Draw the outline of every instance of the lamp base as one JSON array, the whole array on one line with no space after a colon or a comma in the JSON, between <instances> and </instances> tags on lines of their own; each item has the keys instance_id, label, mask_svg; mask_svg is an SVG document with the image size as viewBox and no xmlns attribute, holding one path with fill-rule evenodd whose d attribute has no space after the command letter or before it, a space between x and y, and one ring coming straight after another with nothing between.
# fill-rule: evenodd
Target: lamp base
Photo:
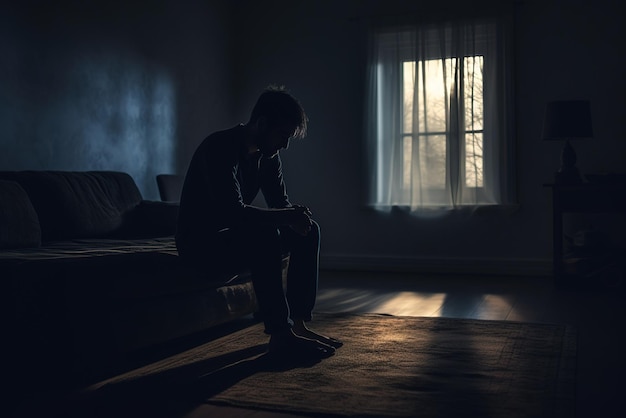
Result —
<instances>
[{"instance_id":1,"label":"lamp base","mask_svg":"<svg viewBox=\"0 0 626 418\"><path fill-rule=\"evenodd\" d=\"M565 185L574 185L581 184L582 180L579 171L575 165L577 160L576 154L568 139L565 141L561 156L561 166L559 170L555 175L555 183Z\"/></svg>"}]
</instances>

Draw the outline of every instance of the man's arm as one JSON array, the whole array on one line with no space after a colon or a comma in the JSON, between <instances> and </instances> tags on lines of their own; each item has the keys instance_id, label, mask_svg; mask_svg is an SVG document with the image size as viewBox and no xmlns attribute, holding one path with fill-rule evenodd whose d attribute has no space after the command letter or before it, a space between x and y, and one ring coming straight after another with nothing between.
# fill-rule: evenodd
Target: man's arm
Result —
<instances>
[{"instance_id":1,"label":"man's arm","mask_svg":"<svg viewBox=\"0 0 626 418\"><path fill-rule=\"evenodd\" d=\"M279 153L275 157L261 160L260 175L260 186L265 200L268 207L273 208L268 211L295 210L296 214L291 214L287 217L295 217L294 221L287 224L293 229L301 235L305 235L310 231L312 223L311 218L311 213L308 208L297 205L292 205L288 197L282 171L282 162Z\"/></svg>"},{"instance_id":2,"label":"man's arm","mask_svg":"<svg viewBox=\"0 0 626 418\"><path fill-rule=\"evenodd\" d=\"M279 153L275 157L261 160L260 175L260 187L268 207L273 208L283 208L292 206L287 195L282 169L282 162Z\"/></svg>"},{"instance_id":3,"label":"man's arm","mask_svg":"<svg viewBox=\"0 0 626 418\"><path fill-rule=\"evenodd\" d=\"M305 207L297 206L285 208L262 208L249 205L245 205L243 209L244 217L244 222L248 225L261 224L270 225L276 227L285 226L289 226L301 235L305 235L310 231L312 224L310 216L310 211Z\"/></svg>"}]
</instances>

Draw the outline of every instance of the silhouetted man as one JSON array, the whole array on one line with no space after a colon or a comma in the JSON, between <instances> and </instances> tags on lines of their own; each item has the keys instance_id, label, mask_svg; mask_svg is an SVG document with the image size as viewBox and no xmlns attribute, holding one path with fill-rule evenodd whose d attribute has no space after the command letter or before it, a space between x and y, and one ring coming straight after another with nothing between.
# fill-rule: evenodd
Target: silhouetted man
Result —
<instances>
[{"instance_id":1,"label":"silhouetted man","mask_svg":"<svg viewBox=\"0 0 626 418\"><path fill-rule=\"evenodd\" d=\"M270 335L270 352L308 357L324 357L332 354L336 348L342 345L340 341L313 332L304 324L311 320L316 297L318 280L319 226L312 218L308 208L291 204L287 195L282 173L279 151L288 148L291 138L302 138L306 135L307 117L300 103L283 88L269 87L259 97L248 122L208 136L195 151L186 175L181 198L176 241L180 257L198 267L208 270L218 269L226 271L244 266L251 269L252 280L266 333ZM282 283L282 258L286 250L290 255L286 295ZM267 209L251 205L260 189L267 204Z\"/></svg>"}]
</instances>

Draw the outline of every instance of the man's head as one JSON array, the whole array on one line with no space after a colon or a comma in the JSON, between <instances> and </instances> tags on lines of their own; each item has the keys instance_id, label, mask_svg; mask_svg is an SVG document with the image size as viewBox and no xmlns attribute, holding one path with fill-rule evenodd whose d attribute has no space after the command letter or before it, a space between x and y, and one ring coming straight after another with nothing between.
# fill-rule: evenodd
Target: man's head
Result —
<instances>
[{"instance_id":1,"label":"man's head","mask_svg":"<svg viewBox=\"0 0 626 418\"><path fill-rule=\"evenodd\" d=\"M308 119L300 103L282 87L269 86L259 97L252 111L248 125L256 127L256 142L263 155L269 158L273 157L280 149L288 147L290 138L305 138Z\"/></svg>"}]
</instances>

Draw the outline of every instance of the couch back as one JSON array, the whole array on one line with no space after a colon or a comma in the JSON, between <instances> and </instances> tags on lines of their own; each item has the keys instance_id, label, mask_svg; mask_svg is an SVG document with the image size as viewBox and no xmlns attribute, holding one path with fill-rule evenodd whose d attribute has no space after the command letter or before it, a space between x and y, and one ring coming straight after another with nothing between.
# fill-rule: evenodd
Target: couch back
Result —
<instances>
[{"instance_id":1,"label":"couch back","mask_svg":"<svg viewBox=\"0 0 626 418\"><path fill-rule=\"evenodd\" d=\"M142 196L136 184L130 175L122 172L99 171L72 172L68 171L0 171L0 180L17 182L26 192L38 217L41 233L41 240L45 242L64 239L100 237L112 234L122 228L125 215L142 201ZM12 203L2 201L0 205L7 205Z\"/></svg>"}]
</instances>

